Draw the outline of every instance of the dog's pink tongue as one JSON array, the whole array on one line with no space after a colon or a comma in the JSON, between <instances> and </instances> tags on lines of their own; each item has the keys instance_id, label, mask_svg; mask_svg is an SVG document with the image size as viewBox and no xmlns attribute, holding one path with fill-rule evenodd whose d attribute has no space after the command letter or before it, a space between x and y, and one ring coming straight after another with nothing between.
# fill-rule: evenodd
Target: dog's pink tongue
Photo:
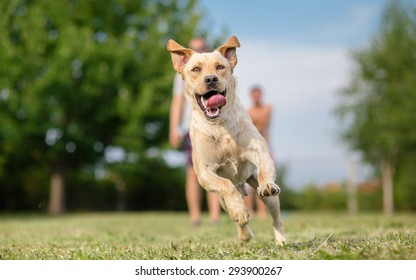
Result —
<instances>
[{"instance_id":1,"label":"dog's pink tongue","mask_svg":"<svg viewBox=\"0 0 416 280\"><path fill-rule=\"evenodd\" d=\"M221 106L224 106L226 103L226 98L222 95L218 93L218 94L211 96L207 101L207 106L205 106L209 109L216 109Z\"/></svg>"}]
</instances>

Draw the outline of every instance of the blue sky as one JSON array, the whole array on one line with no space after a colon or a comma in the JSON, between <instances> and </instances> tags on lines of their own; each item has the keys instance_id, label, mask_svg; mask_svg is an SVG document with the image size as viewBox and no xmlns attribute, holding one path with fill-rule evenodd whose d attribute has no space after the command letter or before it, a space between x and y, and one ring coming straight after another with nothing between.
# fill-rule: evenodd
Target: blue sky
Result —
<instances>
[{"instance_id":1,"label":"blue sky","mask_svg":"<svg viewBox=\"0 0 416 280\"><path fill-rule=\"evenodd\" d=\"M214 32L218 33L226 26L230 32L244 39L268 40L290 44L315 45L327 45L348 46L367 41L369 35L377 29L382 9L388 1L384 0L307 0L273 1L262 0L254 1L235 1L201 0L201 5L207 14L205 23L214 27Z\"/></svg>"},{"instance_id":2,"label":"blue sky","mask_svg":"<svg viewBox=\"0 0 416 280\"><path fill-rule=\"evenodd\" d=\"M348 173L348 163L351 158L357 158L357 154L353 154L337 139L338 125L332 113L337 103L336 93L348 84L353 65L348 55L352 49L366 46L378 28L384 7L390 1L384 0L335 0L247 1L201 0L200 5L206 12L204 24L215 36L225 31L230 35L236 35L240 40L241 48L237 50L239 61L235 73L238 83L237 91L244 105L249 106L249 90L252 85L260 85L264 88L265 101L273 106L272 135L272 149L278 164L286 164L288 168L288 183L295 188L299 188L309 183L323 184L328 182L345 180ZM365 167L361 165L359 176L365 176Z\"/></svg>"}]
</instances>

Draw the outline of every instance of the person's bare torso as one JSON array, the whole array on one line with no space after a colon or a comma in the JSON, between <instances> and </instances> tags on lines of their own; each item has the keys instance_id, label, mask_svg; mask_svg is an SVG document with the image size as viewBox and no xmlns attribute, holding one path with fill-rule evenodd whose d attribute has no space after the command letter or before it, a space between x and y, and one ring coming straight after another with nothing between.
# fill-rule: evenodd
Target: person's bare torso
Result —
<instances>
[{"instance_id":1,"label":"person's bare torso","mask_svg":"<svg viewBox=\"0 0 416 280\"><path fill-rule=\"evenodd\" d=\"M265 138L266 142L270 141L269 140L269 126L271 111L271 106L269 105L263 105L259 106L251 106L248 112L254 124L262 136Z\"/></svg>"}]
</instances>

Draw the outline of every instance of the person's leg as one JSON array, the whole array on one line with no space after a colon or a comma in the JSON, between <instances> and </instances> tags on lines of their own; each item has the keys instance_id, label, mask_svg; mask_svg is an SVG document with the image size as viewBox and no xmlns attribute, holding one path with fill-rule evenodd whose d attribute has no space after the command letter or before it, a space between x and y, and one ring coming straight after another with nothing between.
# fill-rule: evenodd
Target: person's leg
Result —
<instances>
[{"instance_id":1,"label":"person's leg","mask_svg":"<svg viewBox=\"0 0 416 280\"><path fill-rule=\"evenodd\" d=\"M219 201L218 196L216 193L212 192L207 192L207 201L210 218L211 224L213 225L217 225L219 221L221 210L220 202Z\"/></svg>"},{"instance_id":2,"label":"person's leg","mask_svg":"<svg viewBox=\"0 0 416 280\"><path fill-rule=\"evenodd\" d=\"M201 188L197 179L197 177L193 167L192 156L192 147L190 137L188 132L184 137L184 150L186 157L187 162L186 177L186 187L185 192L187 204L191 222L194 227L199 226L201 222Z\"/></svg>"},{"instance_id":3,"label":"person's leg","mask_svg":"<svg viewBox=\"0 0 416 280\"><path fill-rule=\"evenodd\" d=\"M201 187L200 187L194 170L192 166L187 166L186 187L186 198L190 216L191 222L193 226L199 226L201 222Z\"/></svg>"}]
</instances>

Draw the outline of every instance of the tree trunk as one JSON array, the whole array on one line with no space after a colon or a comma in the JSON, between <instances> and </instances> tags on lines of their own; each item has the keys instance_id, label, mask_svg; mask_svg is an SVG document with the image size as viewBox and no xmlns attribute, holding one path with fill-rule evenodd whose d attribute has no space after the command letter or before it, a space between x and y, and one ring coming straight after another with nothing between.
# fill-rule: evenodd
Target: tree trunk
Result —
<instances>
[{"instance_id":1,"label":"tree trunk","mask_svg":"<svg viewBox=\"0 0 416 280\"><path fill-rule=\"evenodd\" d=\"M65 210L65 187L64 172L63 168L59 167L54 167L52 173L51 179L50 190L49 208L48 210L50 214L55 214L53 215L62 214Z\"/></svg>"},{"instance_id":2,"label":"tree trunk","mask_svg":"<svg viewBox=\"0 0 416 280\"><path fill-rule=\"evenodd\" d=\"M352 157L349 162L349 172L347 184L347 192L348 198L347 205L348 213L351 214L357 214L358 212L357 188L356 176L357 172L357 164L356 162Z\"/></svg>"},{"instance_id":3,"label":"tree trunk","mask_svg":"<svg viewBox=\"0 0 416 280\"><path fill-rule=\"evenodd\" d=\"M383 198L383 212L388 215L389 215L393 214L394 210L393 191L393 169L392 162L389 160L383 160L381 163L382 178Z\"/></svg>"},{"instance_id":4,"label":"tree trunk","mask_svg":"<svg viewBox=\"0 0 416 280\"><path fill-rule=\"evenodd\" d=\"M116 174L115 177L115 182L117 194L117 198L116 211L125 211L126 209L126 200L125 198L126 184L125 182L120 175Z\"/></svg>"}]
</instances>

